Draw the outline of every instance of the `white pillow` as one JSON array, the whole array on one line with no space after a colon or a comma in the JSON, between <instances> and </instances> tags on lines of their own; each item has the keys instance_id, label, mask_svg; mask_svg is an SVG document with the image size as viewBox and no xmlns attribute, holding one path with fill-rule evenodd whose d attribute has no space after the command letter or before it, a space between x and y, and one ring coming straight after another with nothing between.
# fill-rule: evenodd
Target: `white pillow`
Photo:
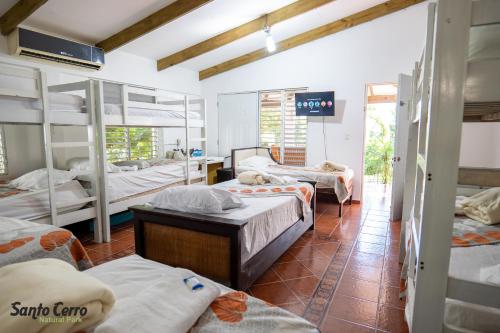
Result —
<instances>
[{"instance_id":1,"label":"white pillow","mask_svg":"<svg viewBox=\"0 0 500 333\"><path fill-rule=\"evenodd\" d=\"M88 171L92 169L88 158L72 158L67 162L67 166L70 171ZM116 173L121 172L121 169L117 166L111 163L107 162L106 165L106 171L109 173Z\"/></svg>"},{"instance_id":2,"label":"white pillow","mask_svg":"<svg viewBox=\"0 0 500 333\"><path fill-rule=\"evenodd\" d=\"M261 168L270 165L274 165L278 164L271 159L267 157L263 156L258 156L256 155L243 160L239 161L238 165L240 166L249 167Z\"/></svg>"},{"instance_id":3,"label":"white pillow","mask_svg":"<svg viewBox=\"0 0 500 333\"><path fill-rule=\"evenodd\" d=\"M47 170L43 168L28 173L9 182L8 186L11 188L15 188L23 190L33 190L48 189L48 177ZM75 177L71 172L67 171L54 169L54 185L60 185L68 182L75 178Z\"/></svg>"},{"instance_id":4,"label":"white pillow","mask_svg":"<svg viewBox=\"0 0 500 333\"><path fill-rule=\"evenodd\" d=\"M205 185L192 185L188 186L184 186L169 188L156 195L151 203L156 208L166 209L185 212L206 214L223 213L226 209L237 208L243 206L242 200L234 194L225 190L219 189Z\"/></svg>"},{"instance_id":5,"label":"white pillow","mask_svg":"<svg viewBox=\"0 0 500 333\"><path fill-rule=\"evenodd\" d=\"M148 168L151 166L147 161L141 160L131 160L127 161L116 162L113 164L120 167L124 166L131 167L137 166L138 169L143 169Z\"/></svg>"}]
</instances>

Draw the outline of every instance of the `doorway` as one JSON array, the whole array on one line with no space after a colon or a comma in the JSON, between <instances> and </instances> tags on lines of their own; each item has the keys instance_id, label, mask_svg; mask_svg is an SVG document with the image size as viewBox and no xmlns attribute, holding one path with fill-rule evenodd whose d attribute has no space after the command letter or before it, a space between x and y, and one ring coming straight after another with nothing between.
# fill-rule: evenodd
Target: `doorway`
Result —
<instances>
[{"instance_id":1,"label":"doorway","mask_svg":"<svg viewBox=\"0 0 500 333\"><path fill-rule=\"evenodd\" d=\"M396 105L398 86L394 83L384 83L380 84L369 84L366 86L365 129L364 162L363 175L363 199L366 204L375 204L384 210L389 208L391 199L391 193L392 173L394 150L394 144L396 128Z\"/></svg>"}]
</instances>

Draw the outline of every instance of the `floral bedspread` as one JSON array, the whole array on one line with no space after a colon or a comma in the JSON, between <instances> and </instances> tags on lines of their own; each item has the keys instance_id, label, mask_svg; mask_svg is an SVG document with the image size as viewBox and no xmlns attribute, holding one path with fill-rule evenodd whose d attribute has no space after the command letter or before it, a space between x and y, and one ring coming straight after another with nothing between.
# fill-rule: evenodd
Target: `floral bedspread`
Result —
<instances>
[{"instance_id":1,"label":"floral bedspread","mask_svg":"<svg viewBox=\"0 0 500 333\"><path fill-rule=\"evenodd\" d=\"M232 291L216 298L190 331L190 333L231 333L235 332L244 333L272 333L285 332L318 333L319 331L315 326L304 319L295 315L276 306L250 296L244 292L238 291Z\"/></svg>"},{"instance_id":2,"label":"floral bedspread","mask_svg":"<svg viewBox=\"0 0 500 333\"><path fill-rule=\"evenodd\" d=\"M89 256L80 242L70 231L50 225L40 224L32 222L2 217L0 217L0 267L10 264L43 258L56 258L67 262L73 265L80 270L84 270L93 266Z\"/></svg>"},{"instance_id":3,"label":"floral bedspread","mask_svg":"<svg viewBox=\"0 0 500 333\"><path fill-rule=\"evenodd\" d=\"M484 245L490 245L500 243L500 228L496 226L485 225L485 224L473 220L469 218L464 218L456 217L453 227L452 247L466 247Z\"/></svg>"}]
</instances>

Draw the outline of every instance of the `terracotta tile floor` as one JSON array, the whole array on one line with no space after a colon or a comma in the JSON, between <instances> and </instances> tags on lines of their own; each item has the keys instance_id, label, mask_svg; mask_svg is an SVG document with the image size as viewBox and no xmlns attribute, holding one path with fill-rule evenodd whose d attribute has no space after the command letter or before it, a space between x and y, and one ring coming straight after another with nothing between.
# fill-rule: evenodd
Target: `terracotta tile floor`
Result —
<instances>
[{"instance_id":1,"label":"terracotta tile floor","mask_svg":"<svg viewBox=\"0 0 500 333\"><path fill-rule=\"evenodd\" d=\"M250 294L305 317L318 325L323 333L370 332L408 332L403 313L404 302L399 299L399 278L401 267L398 262L400 222L389 222L388 202L381 200L366 200L363 205L353 205L345 209L342 221L337 216L338 205L319 201L317 209L316 230L307 232L248 290ZM112 242L105 244L95 244L88 235L77 233L94 263L98 264L134 253L133 227L129 222L112 228ZM314 309L317 296L320 302L327 302L320 310ZM330 295L322 295L324 285L329 290L333 290ZM331 279L330 268L341 273ZM344 252L344 260L339 260Z\"/></svg>"}]
</instances>

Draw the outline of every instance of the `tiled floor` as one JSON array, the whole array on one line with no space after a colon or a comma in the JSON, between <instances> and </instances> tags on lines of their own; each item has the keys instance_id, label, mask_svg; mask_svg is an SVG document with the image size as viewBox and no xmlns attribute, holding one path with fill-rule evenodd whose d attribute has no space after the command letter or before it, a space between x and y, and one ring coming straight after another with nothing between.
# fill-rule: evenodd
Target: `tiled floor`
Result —
<instances>
[{"instance_id":1,"label":"tiled floor","mask_svg":"<svg viewBox=\"0 0 500 333\"><path fill-rule=\"evenodd\" d=\"M377 199L365 198L364 205L353 205L345 210L342 221L337 217L338 207L334 204L318 202L316 229L305 234L247 291L257 297L287 309L312 321L319 325L323 333L340 332L408 332L403 315L404 302L399 299L400 273L401 269L398 260L400 223L388 221L388 202L379 195ZM92 260L97 264L134 253L133 229L131 223L112 228L112 242L107 244L94 244L88 236L82 235L82 242L87 249ZM338 278L331 274L338 271ZM329 295L325 290L333 290Z\"/></svg>"}]
</instances>

